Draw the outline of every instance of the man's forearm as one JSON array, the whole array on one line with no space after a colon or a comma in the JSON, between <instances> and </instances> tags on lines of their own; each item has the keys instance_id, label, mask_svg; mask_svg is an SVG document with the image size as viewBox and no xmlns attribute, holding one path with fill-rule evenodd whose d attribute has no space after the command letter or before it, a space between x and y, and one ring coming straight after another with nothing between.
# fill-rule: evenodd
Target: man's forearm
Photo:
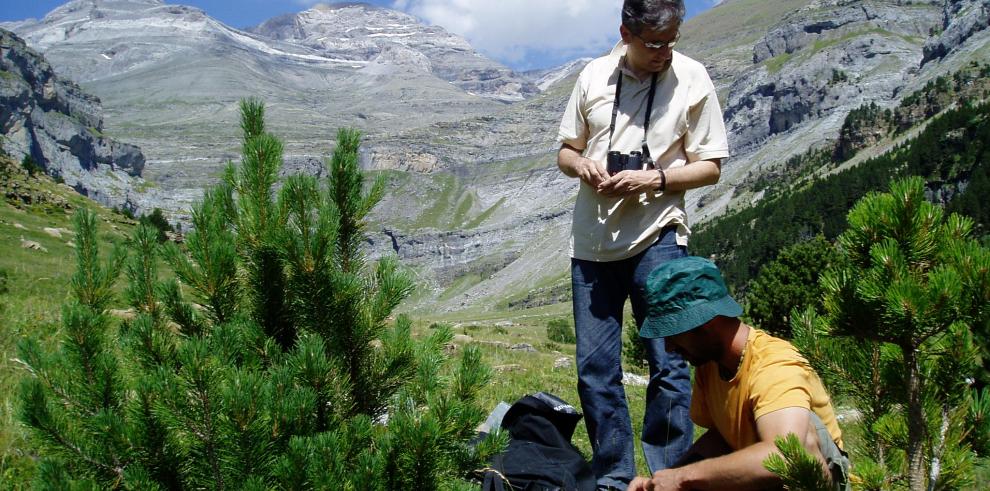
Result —
<instances>
[{"instance_id":1,"label":"man's forearm","mask_svg":"<svg viewBox=\"0 0 990 491\"><path fill-rule=\"evenodd\" d=\"M705 460L674 470L681 474L681 478L685 484L684 489L713 490L731 489L736 490L757 490L775 486L780 484L779 477L764 468L763 462L772 452L776 452L776 446L771 442L761 442L726 455Z\"/></svg>"},{"instance_id":2,"label":"man's forearm","mask_svg":"<svg viewBox=\"0 0 990 491\"><path fill-rule=\"evenodd\" d=\"M565 144L560 147L557 160L558 166L562 173L563 173L569 177L579 177L578 167L580 160L584 158L581 151L580 151L575 148Z\"/></svg>"},{"instance_id":3,"label":"man's forearm","mask_svg":"<svg viewBox=\"0 0 990 491\"><path fill-rule=\"evenodd\" d=\"M680 467L700 461L728 454L732 452L732 448L725 441L723 437L714 429L709 429L691 445L689 449L673 467Z\"/></svg>"},{"instance_id":4,"label":"man's forearm","mask_svg":"<svg viewBox=\"0 0 990 491\"><path fill-rule=\"evenodd\" d=\"M681 191L716 184L720 177L720 167L721 163L719 159L712 160L694 161L684 166L666 170L664 172L666 181L665 190L670 191Z\"/></svg>"}]
</instances>

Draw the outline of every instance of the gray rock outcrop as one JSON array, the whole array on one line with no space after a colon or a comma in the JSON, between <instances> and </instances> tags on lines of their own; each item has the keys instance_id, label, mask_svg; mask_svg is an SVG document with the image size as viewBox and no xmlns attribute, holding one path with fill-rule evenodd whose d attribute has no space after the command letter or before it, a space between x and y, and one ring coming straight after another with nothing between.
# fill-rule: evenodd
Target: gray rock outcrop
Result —
<instances>
[{"instance_id":1,"label":"gray rock outcrop","mask_svg":"<svg viewBox=\"0 0 990 491\"><path fill-rule=\"evenodd\" d=\"M731 85L725 109L725 119L731 135L730 147L736 155L745 155L775 134L783 133L806 121L827 118L834 113L843 117L848 110L867 102L891 101L920 64L921 47L930 30L936 26L938 8L930 3L922 2L906 6L894 1L869 2L842 0L817 2L793 13L769 31L754 48L753 57L754 67Z\"/></svg>"},{"instance_id":2,"label":"gray rock outcrop","mask_svg":"<svg viewBox=\"0 0 990 491\"><path fill-rule=\"evenodd\" d=\"M76 84L58 77L47 61L11 32L0 28L0 144L7 153L16 157L29 156L50 175L61 179L81 193L107 205L137 209L137 205L128 200L145 165L145 159L139 148L104 136L100 99L86 93Z\"/></svg>"},{"instance_id":3,"label":"gray rock outcrop","mask_svg":"<svg viewBox=\"0 0 990 491\"><path fill-rule=\"evenodd\" d=\"M935 59L941 59L975 34L990 27L990 0L950 0L944 2L942 20L938 34L927 40L924 46L924 53L923 64Z\"/></svg>"},{"instance_id":4,"label":"gray rock outcrop","mask_svg":"<svg viewBox=\"0 0 990 491\"><path fill-rule=\"evenodd\" d=\"M883 109L895 106L899 100L937 76L952 73L963 64L985 58L989 39L985 15L986 0L971 2L876 0L816 0L786 16L753 45L752 66L739 74L729 83L723 107L733 156L724 164L721 183L714 188L688 193L689 214L703 220L716 216L730 206L745 205L761 196L734 193L739 183L772 170L793 156L836 140L846 115L853 109L872 102ZM948 53L944 58L934 58L936 52Z\"/></svg>"}]
</instances>

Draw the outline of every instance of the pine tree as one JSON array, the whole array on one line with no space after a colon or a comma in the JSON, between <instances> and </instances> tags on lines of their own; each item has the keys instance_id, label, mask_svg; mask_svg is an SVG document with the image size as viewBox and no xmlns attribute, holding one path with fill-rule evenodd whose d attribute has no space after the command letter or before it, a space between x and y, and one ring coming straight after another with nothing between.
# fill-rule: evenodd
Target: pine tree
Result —
<instances>
[{"instance_id":1,"label":"pine tree","mask_svg":"<svg viewBox=\"0 0 990 491\"><path fill-rule=\"evenodd\" d=\"M848 213L849 229L839 237L839 259L823 278L825 318L818 318L810 309L793 321L796 342L827 380L839 381L834 387L851 395L863 413L866 439L876 443L866 448L864 470L866 489L885 489L901 474L912 490L956 487L971 479L971 455L963 428L971 394L968 383L978 367L971 329L990 315L990 252L970 237L972 220L958 215L945 216L941 208L924 200L924 182L918 177L892 183L890 194L869 194Z\"/></svg>"},{"instance_id":2,"label":"pine tree","mask_svg":"<svg viewBox=\"0 0 990 491\"><path fill-rule=\"evenodd\" d=\"M60 480L68 485L85 487L125 478L127 466L134 456L127 440L126 409L127 389L122 365L115 356L112 322L107 309L113 297L113 289L125 258L124 250L117 247L106 261L100 258L97 236L98 217L83 208L73 218L77 234L76 247L78 269L71 279L71 297L62 310L62 326L66 336L56 352L46 352L36 340L27 339L18 344L19 358L33 376L24 379L21 388L21 419L33 429L40 446L49 457L39 470L39 483L43 488L58 489ZM73 478L64 480L60 476L69 472Z\"/></svg>"},{"instance_id":3,"label":"pine tree","mask_svg":"<svg viewBox=\"0 0 990 491\"><path fill-rule=\"evenodd\" d=\"M762 267L750 285L746 298L747 313L756 325L774 335L787 338L791 338L790 319L792 310L819 303L822 293L819 284L819 277L828 267L835 253L831 244L822 236L818 235L812 239L795 244L782 249L776 258Z\"/></svg>"},{"instance_id":4,"label":"pine tree","mask_svg":"<svg viewBox=\"0 0 990 491\"><path fill-rule=\"evenodd\" d=\"M792 433L784 437L775 438L775 445L780 453L773 453L762 463L766 468L780 477L784 489L791 491L832 491L833 488L831 482L827 477L820 461L809 453L805 449L796 435Z\"/></svg>"},{"instance_id":5,"label":"pine tree","mask_svg":"<svg viewBox=\"0 0 990 491\"><path fill-rule=\"evenodd\" d=\"M310 176L289 176L277 193L275 189L282 158L280 141L264 129L264 108L258 100L242 102L243 158L240 168L229 166L223 181L208 192L194 210L185 250L174 244L158 244L156 229L141 225L132 237L129 258L116 251L107 262L98 260L95 217L82 210L77 217L79 271L73 279L73 299L63 312L66 336L58 353L48 353L32 340L21 344L21 359L34 375L24 383L22 417L38 440L43 458L37 482L40 488L179 489L460 489L467 471L476 468L503 443L497 435L474 446L468 444L484 416L477 394L492 376L476 348L466 347L458 364L452 364L443 351L453 334L447 327L420 341L412 339L410 318L392 315L413 285L394 257L370 263L361 252L367 216L381 197L385 182L379 179L366 189L357 161L360 134L341 129L326 184ZM112 287L122 269L128 280L123 296L137 316L118 325L105 312L115 299ZM161 280L157 266L162 258L173 268L177 279Z\"/></svg>"}]
</instances>

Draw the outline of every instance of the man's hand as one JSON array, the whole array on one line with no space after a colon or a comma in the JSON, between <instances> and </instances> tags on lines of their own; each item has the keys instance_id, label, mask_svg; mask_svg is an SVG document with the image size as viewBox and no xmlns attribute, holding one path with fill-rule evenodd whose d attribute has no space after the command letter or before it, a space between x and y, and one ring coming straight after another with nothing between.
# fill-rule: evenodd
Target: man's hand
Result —
<instances>
[{"instance_id":1,"label":"man's hand","mask_svg":"<svg viewBox=\"0 0 990 491\"><path fill-rule=\"evenodd\" d=\"M626 491L685 491L688 489L684 484L677 469L668 469L655 472L652 479L643 477L636 477L630 484Z\"/></svg>"},{"instance_id":2,"label":"man's hand","mask_svg":"<svg viewBox=\"0 0 990 491\"><path fill-rule=\"evenodd\" d=\"M651 480L647 478L643 477L635 477L628 487L626 491L650 491L653 489Z\"/></svg>"},{"instance_id":3,"label":"man's hand","mask_svg":"<svg viewBox=\"0 0 990 491\"><path fill-rule=\"evenodd\" d=\"M563 173L570 177L578 177L593 188L597 189L600 184L608 178L607 172L602 164L587 158L582 155L580 150L565 143L561 147L558 153L558 166Z\"/></svg>"},{"instance_id":4,"label":"man's hand","mask_svg":"<svg viewBox=\"0 0 990 491\"><path fill-rule=\"evenodd\" d=\"M639 194L656 190L659 186L660 182L660 176L657 170L651 169L649 170L627 170L619 172L608 178L597 187L597 191L601 194L610 197L616 197Z\"/></svg>"},{"instance_id":5,"label":"man's hand","mask_svg":"<svg viewBox=\"0 0 990 491\"><path fill-rule=\"evenodd\" d=\"M583 181L594 188L598 188L608 177L607 173L602 165L590 159L581 157L575 161L573 169L576 171L578 177Z\"/></svg>"}]
</instances>

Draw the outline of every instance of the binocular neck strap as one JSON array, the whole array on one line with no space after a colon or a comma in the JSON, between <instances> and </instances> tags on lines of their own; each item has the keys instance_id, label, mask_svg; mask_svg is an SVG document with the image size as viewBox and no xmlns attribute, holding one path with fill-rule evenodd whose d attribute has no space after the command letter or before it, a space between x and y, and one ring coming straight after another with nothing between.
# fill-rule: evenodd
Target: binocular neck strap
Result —
<instances>
[{"instance_id":1,"label":"binocular neck strap","mask_svg":"<svg viewBox=\"0 0 990 491\"><path fill-rule=\"evenodd\" d=\"M654 101L656 87L659 73L653 73L651 81L650 91L643 125L644 131L642 142L642 153L644 157L651 157L647 141L650 118ZM614 132L619 108L622 85L623 75L620 69L616 86L615 98L613 104L610 127L608 150L611 150L612 139Z\"/></svg>"}]
</instances>

